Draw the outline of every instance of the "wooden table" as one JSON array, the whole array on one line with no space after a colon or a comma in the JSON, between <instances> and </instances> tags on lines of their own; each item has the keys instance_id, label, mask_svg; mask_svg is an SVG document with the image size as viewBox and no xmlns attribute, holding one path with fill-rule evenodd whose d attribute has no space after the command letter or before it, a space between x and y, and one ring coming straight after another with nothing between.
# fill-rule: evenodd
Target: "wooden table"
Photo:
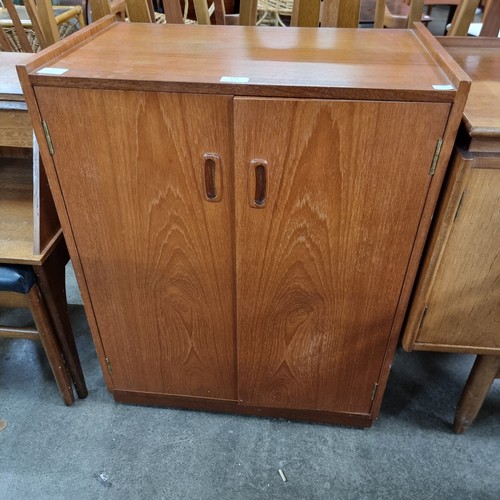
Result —
<instances>
[{"instance_id":1,"label":"wooden table","mask_svg":"<svg viewBox=\"0 0 500 500\"><path fill-rule=\"evenodd\" d=\"M65 266L69 259L65 243L42 163L39 159L37 143L33 143L33 134L32 127L15 68L15 64L25 64L32 58L31 54L0 52L0 257L0 263L31 265L37 275L39 286L46 302L55 329L64 352L74 354L66 357L77 392L80 397L86 397L86 389L80 365L71 363L72 358L78 359L73 334L68 316L65 292ZM0 300L3 305L24 305L20 294L11 294L1 293ZM22 156L18 154L27 148L33 148L33 154Z\"/></svg>"},{"instance_id":2,"label":"wooden table","mask_svg":"<svg viewBox=\"0 0 500 500\"><path fill-rule=\"evenodd\" d=\"M478 354L476 365L464 393L455 422L456 432L463 432L474 419L500 366L500 106L500 40L491 38L445 37L439 40L472 79L472 85L446 183L410 311L403 341L404 349L429 350Z\"/></svg>"},{"instance_id":3,"label":"wooden table","mask_svg":"<svg viewBox=\"0 0 500 500\"><path fill-rule=\"evenodd\" d=\"M31 56L30 54L8 52L0 52L0 147L32 148L33 140L33 134L31 123L16 72L15 65L24 63L30 60Z\"/></svg>"}]
</instances>

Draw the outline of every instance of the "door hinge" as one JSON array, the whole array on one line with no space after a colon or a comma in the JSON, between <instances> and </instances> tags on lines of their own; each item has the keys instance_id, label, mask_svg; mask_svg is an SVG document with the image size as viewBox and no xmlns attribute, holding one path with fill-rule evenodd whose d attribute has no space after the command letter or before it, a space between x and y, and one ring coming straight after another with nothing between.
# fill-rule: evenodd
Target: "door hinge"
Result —
<instances>
[{"instance_id":1,"label":"door hinge","mask_svg":"<svg viewBox=\"0 0 500 500\"><path fill-rule=\"evenodd\" d=\"M372 391L371 400L373 401L375 398L377 394L379 385L378 383L375 383Z\"/></svg>"},{"instance_id":2,"label":"door hinge","mask_svg":"<svg viewBox=\"0 0 500 500\"><path fill-rule=\"evenodd\" d=\"M424 308L417 331L420 331L423 325L425 317L426 317L429 307L428 305L425 305Z\"/></svg>"},{"instance_id":3,"label":"door hinge","mask_svg":"<svg viewBox=\"0 0 500 500\"><path fill-rule=\"evenodd\" d=\"M463 202L466 191L464 190L462 194L461 195L454 217L453 221L457 221L456 220L462 207Z\"/></svg>"},{"instance_id":4,"label":"door hinge","mask_svg":"<svg viewBox=\"0 0 500 500\"><path fill-rule=\"evenodd\" d=\"M106 356L105 361L107 368L109 374L112 375L112 368L111 363L109 359L109 357L108 359Z\"/></svg>"},{"instance_id":5,"label":"door hinge","mask_svg":"<svg viewBox=\"0 0 500 500\"><path fill-rule=\"evenodd\" d=\"M47 145L48 145L49 153L54 156L54 150L52 141L49 129L47 123L43 120L41 121L42 125L46 139Z\"/></svg>"},{"instance_id":6,"label":"door hinge","mask_svg":"<svg viewBox=\"0 0 500 500\"><path fill-rule=\"evenodd\" d=\"M434 154L429 174L434 175L439 158L443 142L443 138L440 138L437 143Z\"/></svg>"}]
</instances>

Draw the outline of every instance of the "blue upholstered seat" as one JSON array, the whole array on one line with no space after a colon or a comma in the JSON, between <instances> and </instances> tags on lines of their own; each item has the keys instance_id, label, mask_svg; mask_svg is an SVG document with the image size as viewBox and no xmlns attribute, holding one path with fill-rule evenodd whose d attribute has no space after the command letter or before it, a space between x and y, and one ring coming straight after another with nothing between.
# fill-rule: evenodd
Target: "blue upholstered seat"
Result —
<instances>
[{"instance_id":1,"label":"blue upholstered seat","mask_svg":"<svg viewBox=\"0 0 500 500\"><path fill-rule=\"evenodd\" d=\"M31 267L29 266L6 264L0 264L0 292L14 292L26 294L30 291L36 281L36 277Z\"/></svg>"}]
</instances>

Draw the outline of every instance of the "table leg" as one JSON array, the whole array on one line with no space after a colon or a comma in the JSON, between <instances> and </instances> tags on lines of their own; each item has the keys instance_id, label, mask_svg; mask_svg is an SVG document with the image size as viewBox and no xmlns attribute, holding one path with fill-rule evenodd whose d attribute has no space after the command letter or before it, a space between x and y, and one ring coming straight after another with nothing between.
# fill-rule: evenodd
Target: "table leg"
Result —
<instances>
[{"instance_id":1,"label":"table leg","mask_svg":"<svg viewBox=\"0 0 500 500\"><path fill-rule=\"evenodd\" d=\"M32 266L38 279L39 286L42 292L65 358L70 373L77 393L80 398L85 398L88 393L85 382L68 313L66 296L65 277L65 265L69 261L69 257L64 239L62 237L54 249L41 266Z\"/></svg>"},{"instance_id":2,"label":"table leg","mask_svg":"<svg viewBox=\"0 0 500 500\"><path fill-rule=\"evenodd\" d=\"M39 287L35 284L26 296L43 346L55 379L65 404L68 406L73 405L74 399L71 383L71 379L66 360L61 353L46 305L40 292Z\"/></svg>"},{"instance_id":3,"label":"table leg","mask_svg":"<svg viewBox=\"0 0 500 500\"><path fill-rule=\"evenodd\" d=\"M493 381L497 377L500 370L500 356L478 355L474 364L463 391L456 412L454 424L454 429L456 433L462 433L466 431L473 422L477 415Z\"/></svg>"}]
</instances>

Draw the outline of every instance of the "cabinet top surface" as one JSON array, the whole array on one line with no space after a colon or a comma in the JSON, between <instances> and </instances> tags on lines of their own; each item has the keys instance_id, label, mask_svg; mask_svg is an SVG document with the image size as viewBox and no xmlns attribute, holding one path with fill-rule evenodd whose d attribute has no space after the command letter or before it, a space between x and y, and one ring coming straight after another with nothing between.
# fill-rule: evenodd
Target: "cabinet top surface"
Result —
<instances>
[{"instance_id":1,"label":"cabinet top surface","mask_svg":"<svg viewBox=\"0 0 500 500\"><path fill-rule=\"evenodd\" d=\"M472 80L471 88L464 112L464 121L471 136L491 136L500 138L500 89L500 39L489 39L464 37L448 38L440 38L440 41L457 63L465 70Z\"/></svg>"},{"instance_id":2,"label":"cabinet top surface","mask_svg":"<svg viewBox=\"0 0 500 500\"><path fill-rule=\"evenodd\" d=\"M23 95L16 70L16 64L25 64L33 58L33 54L9 52L0 52L0 100L19 100L18 98Z\"/></svg>"},{"instance_id":3,"label":"cabinet top surface","mask_svg":"<svg viewBox=\"0 0 500 500\"><path fill-rule=\"evenodd\" d=\"M439 92L443 95L456 89L413 31L393 30L243 27L237 26L198 26L116 23L87 39L81 44L29 73L34 84L45 85L91 86L101 88L139 89L139 83L144 90L169 90L168 84L182 84L185 91L198 92L208 91L231 94L259 94L251 88L312 89L338 88L353 89L369 89L373 92L392 90L430 96ZM68 70L60 75L46 75L50 67Z\"/></svg>"}]
</instances>

